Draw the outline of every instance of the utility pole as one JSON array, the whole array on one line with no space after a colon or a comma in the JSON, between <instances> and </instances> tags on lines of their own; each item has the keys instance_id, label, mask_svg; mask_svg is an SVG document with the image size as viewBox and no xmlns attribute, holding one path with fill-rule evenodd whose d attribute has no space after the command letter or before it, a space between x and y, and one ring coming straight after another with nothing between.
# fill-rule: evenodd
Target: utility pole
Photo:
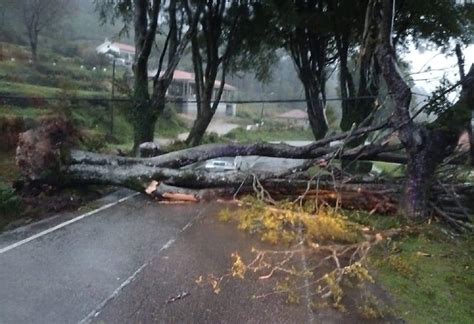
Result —
<instances>
[{"instance_id":1,"label":"utility pole","mask_svg":"<svg viewBox=\"0 0 474 324\"><path fill-rule=\"evenodd\" d=\"M114 57L113 61L112 72L112 81L111 92L110 111L110 137L114 136L113 135L114 125L114 106L115 86L115 79L116 61Z\"/></svg>"},{"instance_id":2,"label":"utility pole","mask_svg":"<svg viewBox=\"0 0 474 324\"><path fill-rule=\"evenodd\" d=\"M3 34L3 30L5 19L5 7L2 5L0 5L0 30ZM0 45L0 59L3 59L3 45Z\"/></svg>"},{"instance_id":3,"label":"utility pole","mask_svg":"<svg viewBox=\"0 0 474 324\"><path fill-rule=\"evenodd\" d=\"M261 98L262 102L261 109L260 124L260 128L263 124L264 108L264 99L263 101L264 97L263 98L264 94L264 86L262 82L261 87Z\"/></svg>"}]
</instances>

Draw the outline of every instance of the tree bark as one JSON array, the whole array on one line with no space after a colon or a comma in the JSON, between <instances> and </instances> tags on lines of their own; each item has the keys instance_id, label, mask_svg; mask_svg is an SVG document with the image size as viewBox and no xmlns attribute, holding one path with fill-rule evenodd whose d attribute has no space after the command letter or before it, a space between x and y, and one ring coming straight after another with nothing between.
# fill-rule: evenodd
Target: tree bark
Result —
<instances>
[{"instance_id":1,"label":"tree bark","mask_svg":"<svg viewBox=\"0 0 474 324\"><path fill-rule=\"evenodd\" d=\"M319 97L320 92L320 88L318 84L309 76L301 77L302 83L304 84L306 101L307 107L308 117L313 134L315 139L318 140L324 138L328 130L328 126L322 101ZM301 73L306 73L306 71Z\"/></svg>"},{"instance_id":2,"label":"tree bark","mask_svg":"<svg viewBox=\"0 0 474 324\"><path fill-rule=\"evenodd\" d=\"M436 121L428 126L415 123L410 115L409 109L411 98L411 91L401 74L398 68L394 49L391 42L391 35L393 8L393 0L372 0L369 4L369 10L373 8L371 20L373 25L378 27L378 36L376 53L386 84L394 102L393 127L398 130L399 137L407 153L407 179L405 187L405 196L403 209L407 216L416 219L424 219L428 214L428 199L431 185L437 165L454 150L461 132L466 129L468 121L470 122L472 107L474 103L474 65L466 77L460 100L456 104L439 115Z\"/></svg>"},{"instance_id":3,"label":"tree bark","mask_svg":"<svg viewBox=\"0 0 474 324\"><path fill-rule=\"evenodd\" d=\"M295 1L295 13L302 23L290 28L288 35L287 48L297 69L298 75L304 87L307 107L308 117L312 131L316 140L323 138L329 130L325 113L326 97L325 85L326 83L326 66L331 63L328 58L329 44L329 37L323 33L317 31L311 24L306 15L311 15L314 20L326 14L322 11L324 6L318 1L309 2L303 1Z\"/></svg>"},{"instance_id":4,"label":"tree bark","mask_svg":"<svg viewBox=\"0 0 474 324\"><path fill-rule=\"evenodd\" d=\"M217 110L225 85L226 71L232 59L236 54L237 48L237 43L241 40L236 38L235 34L238 27L238 24L242 17L234 12L234 16L224 17L243 4L236 1L227 2L221 0L217 1L207 1L200 20L201 32L193 34L191 38L192 58L195 80L197 111L196 119L188 136L185 141L188 146L196 146L200 144L207 128ZM215 96L213 96L215 85L219 70L221 71L221 76L220 85ZM224 24L225 17L233 21L227 28ZM188 15L190 15L191 9L187 7Z\"/></svg>"},{"instance_id":5,"label":"tree bark","mask_svg":"<svg viewBox=\"0 0 474 324\"><path fill-rule=\"evenodd\" d=\"M108 155L69 149L75 143L70 140L78 136L67 122L59 120L43 121L40 127L28 131L20 135L17 151L17 163L28 184L46 184L60 186L88 184L115 185L129 188L165 200L182 199L196 201L193 197L202 198L231 197L238 192L242 194L255 191L256 179L264 188L269 191L274 198L309 199L318 199L322 202L332 204L340 204L339 194L343 200L342 206L349 208L360 208L370 211L394 213L397 209L395 205L399 196L391 197L401 191L396 183L378 186L359 182L355 179L346 177L336 180L331 174L321 175L316 179L309 179L307 174L300 172L308 167L317 166L331 172L330 160L339 159L353 161L357 159L403 163L407 161L405 157L395 153L400 148L381 145L369 145L343 150L327 144L349 136L359 136L368 131L374 131L374 127L357 130L327 138L302 147L296 147L284 144L259 143L250 145L236 144L220 144L204 145L149 158L137 158ZM278 171L254 169L225 172L208 172L192 168L181 168L194 163L219 157L248 156L253 155L284 158L306 159L307 163L292 169L282 169ZM415 183L406 187L417 189L405 195L415 202L410 204L415 206L426 198L423 194L428 192L419 188L430 184L426 181L435 166L430 155L434 153L434 148L429 147L424 156L418 155L425 158L419 165L411 163L409 172L418 176ZM178 193L192 196L175 195ZM427 164L433 168L428 170Z\"/></svg>"},{"instance_id":6,"label":"tree bark","mask_svg":"<svg viewBox=\"0 0 474 324\"><path fill-rule=\"evenodd\" d=\"M36 63L38 62L37 49L37 38L38 38L37 34L34 34L34 35L30 33L30 38L29 36L30 43L30 47L32 56L32 60L35 64Z\"/></svg>"},{"instance_id":7,"label":"tree bark","mask_svg":"<svg viewBox=\"0 0 474 324\"><path fill-rule=\"evenodd\" d=\"M214 114L208 113L202 113L194 122L186 142L187 145L193 147L198 146L201 142L204 135L212 119L213 115Z\"/></svg>"}]
</instances>

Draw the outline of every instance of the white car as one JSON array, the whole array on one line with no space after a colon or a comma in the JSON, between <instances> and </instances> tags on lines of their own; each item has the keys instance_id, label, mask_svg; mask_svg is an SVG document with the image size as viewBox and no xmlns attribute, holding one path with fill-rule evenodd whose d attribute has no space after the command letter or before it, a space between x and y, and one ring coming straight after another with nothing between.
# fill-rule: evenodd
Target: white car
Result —
<instances>
[{"instance_id":1,"label":"white car","mask_svg":"<svg viewBox=\"0 0 474 324\"><path fill-rule=\"evenodd\" d=\"M206 170L216 172L229 171L233 171L237 170L235 163L223 160L211 160L206 162L205 167Z\"/></svg>"}]
</instances>

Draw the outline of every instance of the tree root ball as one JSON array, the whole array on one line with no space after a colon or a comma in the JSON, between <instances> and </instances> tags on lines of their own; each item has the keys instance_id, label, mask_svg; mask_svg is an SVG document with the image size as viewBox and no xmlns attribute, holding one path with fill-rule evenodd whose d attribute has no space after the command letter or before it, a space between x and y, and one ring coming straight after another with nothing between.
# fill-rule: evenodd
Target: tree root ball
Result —
<instances>
[{"instance_id":1,"label":"tree root ball","mask_svg":"<svg viewBox=\"0 0 474 324\"><path fill-rule=\"evenodd\" d=\"M66 149L71 146L75 139L77 134L74 128L70 122L62 118L54 118L41 121L39 126L20 134L16 154L16 162L20 169L23 176L31 180L48 179L48 182L54 182L55 178L59 176L62 162L62 150Z\"/></svg>"}]
</instances>

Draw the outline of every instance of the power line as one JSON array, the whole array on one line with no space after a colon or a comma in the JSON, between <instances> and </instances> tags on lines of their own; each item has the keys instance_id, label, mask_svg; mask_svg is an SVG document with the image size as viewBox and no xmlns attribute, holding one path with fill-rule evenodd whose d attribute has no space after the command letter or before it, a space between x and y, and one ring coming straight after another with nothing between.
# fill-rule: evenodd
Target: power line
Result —
<instances>
[{"instance_id":1,"label":"power line","mask_svg":"<svg viewBox=\"0 0 474 324\"><path fill-rule=\"evenodd\" d=\"M0 95L0 100L28 100L41 102L42 101L80 101L103 102L142 102L131 98L117 98L81 97L68 98L60 97L43 97L27 96L5 95ZM261 103L303 103L307 101L306 99L297 98L293 99L279 99L233 100L220 100L219 103L234 104ZM326 98L326 101L337 101L352 100L375 99L380 97L372 95L373 96L359 96L343 98L341 97L332 97ZM165 101L171 103L198 103L198 100L192 100L174 99L170 98ZM427 96L424 94L414 93L413 94Z\"/></svg>"},{"instance_id":2,"label":"power line","mask_svg":"<svg viewBox=\"0 0 474 324\"><path fill-rule=\"evenodd\" d=\"M26 100L36 102L37 105L41 105L42 102L49 101L88 101L94 103L102 102L106 103L111 102L132 102L139 103L144 101L121 97L123 98L87 97L75 97L71 98L57 97L22 96L12 95L0 95L0 102L5 101ZM238 100L220 100L219 103L226 104L248 104L271 103L304 103L308 100L299 98L293 98L291 99L272 99ZM353 100L376 99L381 96L369 95L367 96L357 96L344 98L342 97L330 97L326 98L326 101L338 101ZM198 100L186 100L175 98L170 98L166 99L166 103L198 103ZM430 97L430 95L412 91L412 95ZM212 99L211 102L215 102ZM390 93L386 95L391 95Z\"/></svg>"}]
</instances>

